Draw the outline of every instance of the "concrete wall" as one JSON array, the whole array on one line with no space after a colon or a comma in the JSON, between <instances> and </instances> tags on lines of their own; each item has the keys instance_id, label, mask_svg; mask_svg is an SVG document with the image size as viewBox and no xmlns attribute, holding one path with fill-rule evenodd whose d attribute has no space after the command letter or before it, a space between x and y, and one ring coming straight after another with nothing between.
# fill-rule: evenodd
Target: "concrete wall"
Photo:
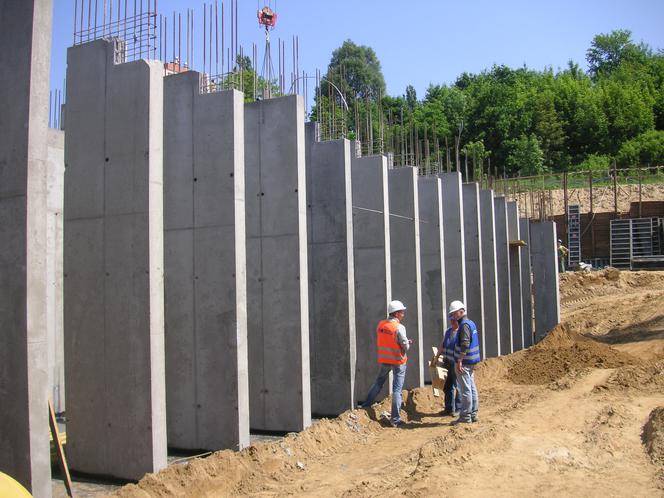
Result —
<instances>
[{"instance_id":1,"label":"concrete wall","mask_svg":"<svg viewBox=\"0 0 664 498\"><path fill-rule=\"evenodd\" d=\"M522 240L526 241L526 246L521 248L521 281L523 305L523 322L524 340L523 347L527 348L533 345L534 341L533 330L532 284L531 265L530 256L531 246L529 220L526 218L519 218L520 235Z\"/></svg>"},{"instance_id":2,"label":"concrete wall","mask_svg":"<svg viewBox=\"0 0 664 498\"><path fill-rule=\"evenodd\" d=\"M247 254L247 310L248 314L250 407L251 427L258 430L299 431L311 424L311 411L309 349L309 325L305 159L304 104L302 96L291 96L245 104L245 147Z\"/></svg>"},{"instance_id":3,"label":"concrete wall","mask_svg":"<svg viewBox=\"0 0 664 498\"><path fill-rule=\"evenodd\" d=\"M168 443L171 447L194 450L203 449L241 448L249 445L249 411L246 302L246 253L244 167L244 111L243 94L234 90L200 95L200 73L191 71L166 77L164 81L164 165L165 334Z\"/></svg>"},{"instance_id":4,"label":"concrete wall","mask_svg":"<svg viewBox=\"0 0 664 498\"><path fill-rule=\"evenodd\" d=\"M378 322L387 316L387 304L392 298L391 289L390 234L388 179L387 160L386 156L371 156L359 158L352 157L353 234L354 244L356 319L356 353L357 357L355 383L356 400L361 401L366 400L366 395L378 372L376 337L376 329ZM388 391L385 386L383 392Z\"/></svg>"},{"instance_id":5,"label":"concrete wall","mask_svg":"<svg viewBox=\"0 0 664 498\"><path fill-rule=\"evenodd\" d=\"M139 61L114 65L114 42L100 40L68 49L67 108L64 259L65 285L65 365L67 400L67 457L72 470L138 480L147 472L157 471L166 465L165 375L164 368L162 131L163 127L163 69L158 62Z\"/></svg>"},{"instance_id":6,"label":"concrete wall","mask_svg":"<svg viewBox=\"0 0 664 498\"><path fill-rule=\"evenodd\" d=\"M441 180L436 177L418 177L418 193L420 224L420 248L422 312L423 352L423 357L426 362L432 355L432 346L438 347L441 341L443 332L446 327L444 265L444 234L442 220L442 193ZM425 381L431 381L430 373L428 368L424 368Z\"/></svg>"},{"instance_id":7,"label":"concrete wall","mask_svg":"<svg viewBox=\"0 0 664 498\"><path fill-rule=\"evenodd\" d=\"M475 183L467 183L462 186L465 267L466 283L466 305L469 318L474 321L480 333L480 349L482 358L485 358L485 347L486 339L485 334L484 311L483 270L483 261L482 254L484 241L482 239L480 220L480 206L479 185Z\"/></svg>"},{"instance_id":8,"label":"concrete wall","mask_svg":"<svg viewBox=\"0 0 664 498\"><path fill-rule=\"evenodd\" d=\"M306 125L306 164L308 223L310 350L312 413L319 415L336 415L354 406L355 394L356 341L355 290L353 247L351 164L350 142L346 140L323 142L317 140L317 123L311 122Z\"/></svg>"},{"instance_id":9,"label":"concrete wall","mask_svg":"<svg viewBox=\"0 0 664 498\"><path fill-rule=\"evenodd\" d=\"M388 176L390 225L390 244L392 293L393 299L401 300L407 307L404 323L408 336L413 342L408 353L408 366L404 383L404 389L419 387L424 385L424 369L421 300L420 227L418 193L418 178L417 169L413 167L404 167L389 170Z\"/></svg>"},{"instance_id":10,"label":"concrete wall","mask_svg":"<svg viewBox=\"0 0 664 498\"><path fill-rule=\"evenodd\" d=\"M484 358L500 356L500 320L497 278L498 272L496 254L496 225L494 205L494 194L492 190L480 190L480 219L482 243L482 268L484 307L484 341L481 347Z\"/></svg>"},{"instance_id":11,"label":"concrete wall","mask_svg":"<svg viewBox=\"0 0 664 498\"><path fill-rule=\"evenodd\" d=\"M445 235L444 241L445 261L445 274L447 307L451 301L456 300L466 301L466 278L464 236L464 217L462 197L461 172L443 173L439 175L442 181L443 223Z\"/></svg>"},{"instance_id":12,"label":"concrete wall","mask_svg":"<svg viewBox=\"0 0 664 498\"><path fill-rule=\"evenodd\" d=\"M555 223L551 221L530 223L531 255L533 278L533 290L535 306L535 339L537 343L546 336L560 321L560 302L557 257L557 239Z\"/></svg>"},{"instance_id":13,"label":"concrete wall","mask_svg":"<svg viewBox=\"0 0 664 498\"><path fill-rule=\"evenodd\" d=\"M65 412L63 312L63 227L64 179L64 131L49 128L48 133L47 172L47 246L46 250L47 286L47 318L48 340L48 355L50 396L56 413Z\"/></svg>"},{"instance_id":14,"label":"concrete wall","mask_svg":"<svg viewBox=\"0 0 664 498\"><path fill-rule=\"evenodd\" d=\"M521 280L522 276L521 267L521 250L519 246L514 245L510 245L509 252L510 278L511 305L512 313L512 331L513 351L517 351L523 349L523 300L521 286ZM508 228L508 236L510 241L516 241L520 240L520 236L518 212L518 207L516 202L507 202Z\"/></svg>"},{"instance_id":15,"label":"concrete wall","mask_svg":"<svg viewBox=\"0 0 664 498\"><path fill-rule=\"evenodd\" d=\"M0 471L10 474L40 498L51 496L50 467L47 416L47 400L50 396L48 383L46 259L47 235L47 144L48 88L51 42L51 0L5 1L0 2L0 39L5 49L0 52L0 97L3 107L0 119L0 239L2 246L0 253L0 378L0 449Z\"/></svg>"},{"instance_id":16,"label":"concrete wall","mask_svg":"<svg viewBox=\"0 0 664 498\"><path fill-rule=\"evenodd\" d=\"M505 197L494 197L495 221L496 245L497 281L500 328L499 332L500 342L500 355L506 355L513 352L512 335L512 313L511 306L510 283L509 244L507 212L507 205Z\"/></svg>"}]
</instances>

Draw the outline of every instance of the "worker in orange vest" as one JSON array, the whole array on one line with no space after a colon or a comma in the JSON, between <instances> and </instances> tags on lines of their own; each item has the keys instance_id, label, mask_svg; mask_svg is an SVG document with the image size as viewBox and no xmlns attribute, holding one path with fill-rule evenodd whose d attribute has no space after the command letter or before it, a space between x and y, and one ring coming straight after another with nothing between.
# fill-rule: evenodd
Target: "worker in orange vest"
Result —
<instances>
[{"instance_id":1,"label":"worker in orange vest","mask_svg":"<svg viewBox=\"0 0 664 498\"><path fill-rule=\"evenodd\" d=\"M401 301L395 300L388 303L388 318L379 322L377 329L377 350L380 367L378 375L368 394L366 399L361 406L365 408L370 407L381 390L390 372L393 372L392 399L391 415L390 422L393 427L399 427L402 423L400 417L400 410L402 398L402 390L406 372L407 362L407 352L412 342L406 335L406 329L402 323L405 316L406 307Z\"/></svg>"}]
</instances>

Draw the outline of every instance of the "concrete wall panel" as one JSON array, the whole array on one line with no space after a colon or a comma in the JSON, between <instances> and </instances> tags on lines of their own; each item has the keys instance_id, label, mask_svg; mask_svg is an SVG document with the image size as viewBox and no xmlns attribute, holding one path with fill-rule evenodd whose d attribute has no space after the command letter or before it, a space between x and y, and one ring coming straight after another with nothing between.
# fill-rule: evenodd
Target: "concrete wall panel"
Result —
<instances>
[{"instance_id":1,"label":"concrete wall panel","mask_svg":"<svg viewBox=\"0 0 664 498\"><path fill-rule=\"evenodd\" d=\"M408 366L403 388L409 389L424 386L424 361L421 302L420 232L417 173L417 169L412 166L388 170L389 207L390 217L390 242L391 264L392 298L401 300L407 307L404 323L408 336L413 342L408 353Z\"/></svg>"},{"instance_id":2,"label":"concrete wall panel","mask_svg":"<svg viewBox=\"0 0 664 498\"><path fill-rule=\"evenodd\" d=\"M116 42L101 40L69 49L67 75L68 112L65 154L68 167L65 176L65 363L68 425L68 460L73 470L135 480L166 466L166 441L163 321L163 192L162 181L163 69L159 63L141 61L114 65Z\"/></svg>"},{"instance_id":3,"label":"concrete wall panel","mask_svg":"<svg viewBox=\"0 0 664 498\"><path fill-rule=\"evenodd\" d=\"M484 299L484 343L482 347L485 358L500 356L500 315L497 279L498 273L496 253L496 225L494 205L494 194L492 190L480 190L480 216L482 243L482 268Z\"/></svg>"},{"instance_id":4,"label":"concrete wall panel","mask_svg":"<svg viewBox=\"0 0 664 498\"><path fill-rule=\"evenodd\" d=\"M0 405L2 412L0 424L0 471L10 474L39 497L51 497L50 466L47 417L47 400L49 396L47 325L47 198L47 144L48 86L50 65L52 0L26 0L18 2L3 1L0 7L0 39L6 48L0 54L0 100L3 105L0 122L0 239L2 246L0 253L0 378Z\"/></svg>"},{"instance_id":5,"label":"concrete wall panel","mask_svg":"<svg viewBox=\"0 0 664 498\"><path fill-rule=\"evenodd\" d=\"M249 445L249 405L246 306L246 243L244 199L244 112L243 95L235 91L200 94L200 73L192 71L166 77L164 84L164 111L167 118L164 125L164 186L166 337L168 446L190 450L205 449L241 448Z\"/></svg>"},{"instance_id":6,"label":"concrete wall panel","mask_svg":"<svg viewBox=\"0 0 664 498\"><path fill-rule=\"evenodd\" d=\"M519 223L521 239L525 241L526 245L521 248L521 270L523 309L523 319L524 341L523 347L528 348L534 344L533 328L532 284L531 264L530 257L531 246L529 220L526 218L520 218Z\"/></svg>"},{"instance_id":7,"label":"concrete wall panel","mask_svg":"<svg viewBox=\"0 0 664 498\"><path fill-rule=\"evenodd\" d=\"M376 329L378 322L386 317L387 304L391 299L390 227L387 158L383 156L370 156L361 158L352 157L353 234L354 243L356 322L356 363L355 392L357 401L363 401L378 372L376 337Z\"/></svg>"},{"instance_id":8,"label":"concrete wall panel","mask_svg":"<svg viewBox=\"0 0 664 498\"><path fill-rule=\"evenodd\" d=\"M426 362L432 354L432 346L438 347L441 341L443 332L446 327L444 265L444 236L442 220L442 194L441 179L434 177L418 177L418 193L420 224L420 246L422 312L423 352L423 357ZM424 368L425 381L431 381L429 368Z\"/></svg>"},{"instance_id":9,"label":"concrete wall panel","mask_svg":"<svg viewBox=\"0 0 664 498\"><path fill-rule=\"evenodd\" d=\"M250 411L251 427L255 429L281 431L300 431L311 424L309 340L308 268L304 114L304 102L299 95L245 104L245 162L246 184L247 270L247 311L248 315Z\"/></svg>"},{"instance_id":10,"label":"concrete wall panel","mask_svg":"<svg viewBox=\"0 0 664 498\"><path fill-rule=\"evenodd\" d=\"M531 254L533 277L533 290L535 306L535 340L539 343L560 321L560 301L557 256L557 238L555 222L550 221L534 222L530 223Z\"/></svg>"},{"instance_id":11,"label":"concrete wall panel","mask_svg":"<svg viewBox=\"0 0 664 498\"><path fill-rule=\"evenodd\" d=\"M464 218L462 197L461 174L457 172L440 174L442 185L443 213L445 238L444 237L446 297L447 301L446 308L452 300L466 301L466 277L464 239Z\"/></svg>"},{"instance_id":12,"label":"concrete wall panel","mask_svg":"<svg viewBox=\"0 0 664 498\"><path fill-rule=\"evenodd\" d=\"M356 347L352 209L351 160L350 142L346 140L317 142L316 123L311 122L306 126L306 166L307 184L310 328L310 350L312 413L319 415L336 415L354 406Z\"/></svg>"},{"instance_id":13,"label":"concrete wall panel","mask_svg":"<svg viewBox=\"0 0 664 498\"><path fill-rule=\"evenodd\" d=\"M485 349L486 339L485 334L484 311L483 266L482 254L484 241L482 239L480 220L480 191L478 183L468 183L462 185L462 200L463 204L465 271L466 279L466 303L468 316L474 321L480 332L480 345L481 357L486 358Z\"/></svg>"},{"instance_id":14,"label":"concrete wall panel","mask_svg":"<svg viewBox=\"0 0 664 498\"><path fill-rule=\"evenodd\" d=\"M511 303L512 315L512 330L513 352L523 349L523 345L524 341L523 336L523 301L521 285L522 284L521 257L521 247L514 245L510 245L509 250L510 280ZM516 241L520 240L520 236L518 212L518 207L516 202L507 202L508 229L508 236L510 241Z\"/></svg>"},{"instance_id":15,"label":"concrete wall panel","mask_svg":"<svg viewBox=\"0 0 664 498\"><path fill-rule=\"evenodd\" d=\"M502 197L494 197L495 219L496 247L497 279L498 297L500 328L499 332L500 352L501 356L513 353L512 330L512 321L510 280L509 246L507 209L506 199Z\"/></svg>"}]
</instances>

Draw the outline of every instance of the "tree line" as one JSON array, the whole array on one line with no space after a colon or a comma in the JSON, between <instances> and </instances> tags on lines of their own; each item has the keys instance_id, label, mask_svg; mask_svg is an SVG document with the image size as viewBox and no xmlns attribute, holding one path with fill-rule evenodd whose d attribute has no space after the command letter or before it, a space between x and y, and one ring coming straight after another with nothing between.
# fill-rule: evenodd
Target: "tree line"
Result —
<instances>
[{"instance_id":1,"label":"tree line","mask_svg":"<svg viewBox=\"0 0 664 498\"><path fill-rule=\"evenodd\" d=\"M463 169L470 167L471 171L502 175L533 175L548 172L608 169L615 161L619 167L664 164L664 52L633 41L628 29L595 36L586 54L588 72L571 60L565 69L536 71L525 67L515 69L496 65L478 74L462 73L452 85L430 85L422 99L418 99L414 87L408 86L402 96L385 96L385 82L379 61L373 49L346 40L333 54L325 77L317 89L311 118L320 122L325 138L345 137L361 141L366 153L394 153L394 162L438 169Z\"/></svg>"}]
</instances>

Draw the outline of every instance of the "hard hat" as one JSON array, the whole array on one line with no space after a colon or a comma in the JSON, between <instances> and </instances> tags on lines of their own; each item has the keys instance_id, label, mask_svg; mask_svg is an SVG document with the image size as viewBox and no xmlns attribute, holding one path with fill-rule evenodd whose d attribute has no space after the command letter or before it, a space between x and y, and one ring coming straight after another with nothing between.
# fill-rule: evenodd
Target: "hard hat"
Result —
<instances>
[{"instance_id":1,"label":"hard hat","mask_svg":"<svg viewBox=\"0 0 664 498\"><path fill-rule=\"evenodd\" d=\"M390 315L398 311L402 311L407 309L406 307L401 301L397 300L392 300L388 305L388 315Z\"/></svg>"},{"instance_id":2,"label":"hard hat","mask_svg":"<svg viewBox=\"0 0 664 498\"><path fill-rule=\"evenodd\" d=\"M448 311L448 315L462 309L466 308L464 303L458 300L455 300L450 303Z\"/></svg>"}]
</instances>

